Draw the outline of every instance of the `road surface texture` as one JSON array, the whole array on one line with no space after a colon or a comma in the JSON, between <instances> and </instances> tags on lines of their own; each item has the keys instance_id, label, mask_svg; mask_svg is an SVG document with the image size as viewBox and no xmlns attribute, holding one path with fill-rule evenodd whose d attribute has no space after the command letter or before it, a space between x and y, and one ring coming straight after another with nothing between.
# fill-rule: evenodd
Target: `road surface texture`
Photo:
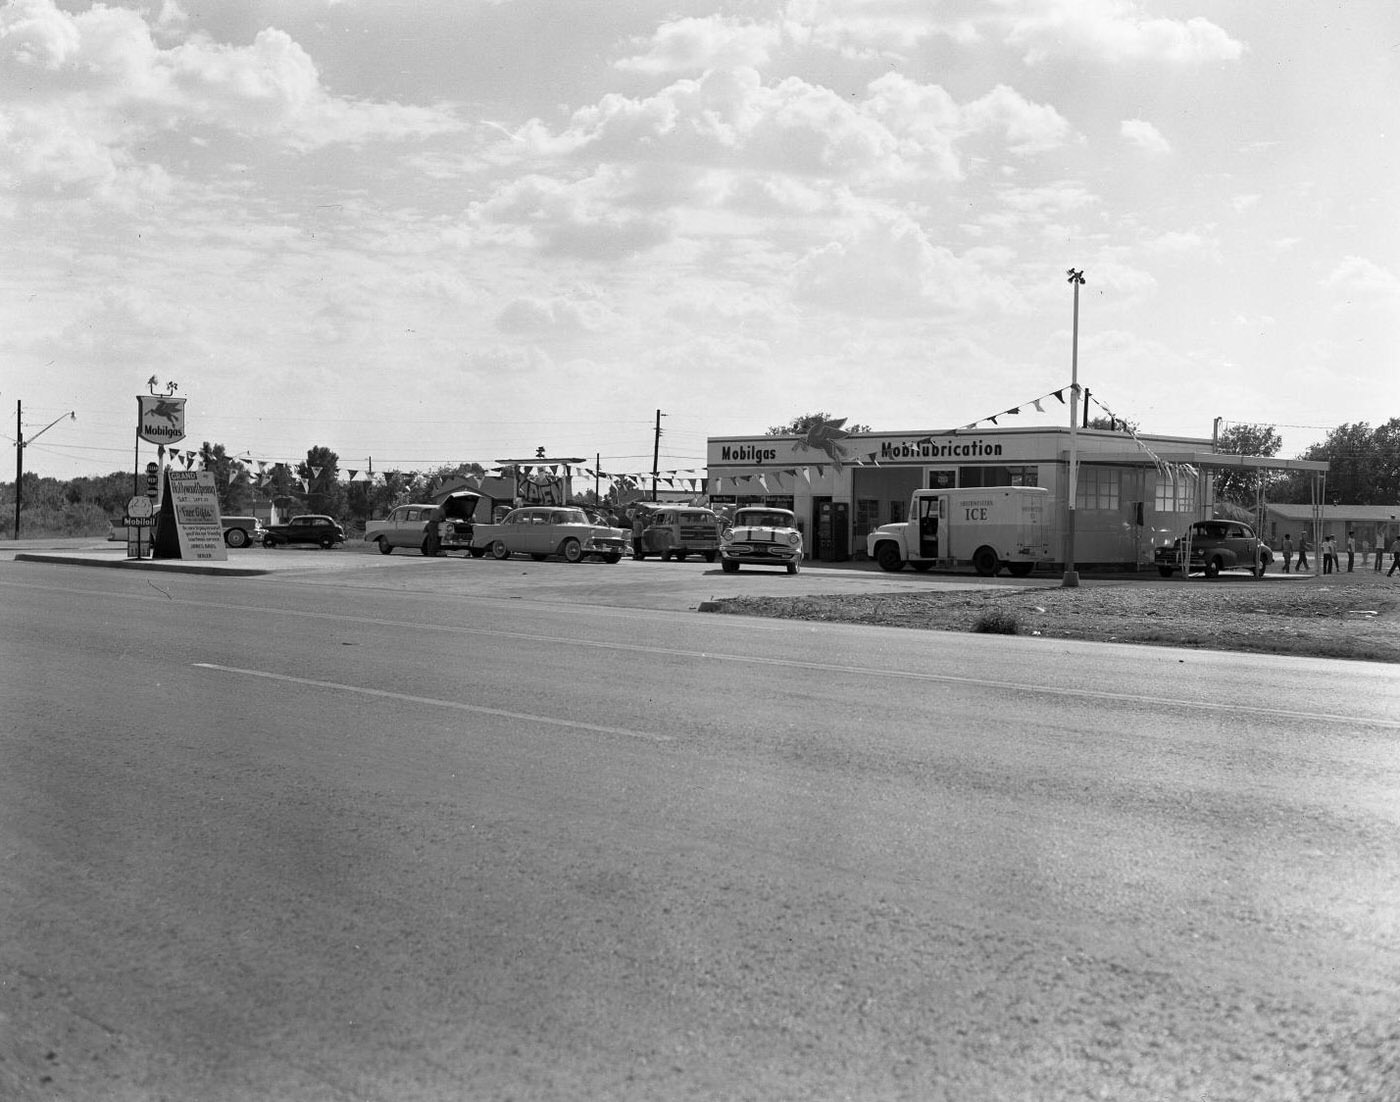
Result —
<instances>
[{"instance_id":1,"label":"road surface texture","mask_svg":"<svg viewBox=\"0 0 1400 1102\"><path fill-rule=\"evenodd\" d=\"M0 861L0 1098L25 1100L846 1099L1382 1100L1400 1097L1400 680L1393 666L754 619L589 603L569 594L567 564L537 564L540 600L465 595L331 574L216 578L0 562Z\"/></svg>"}]
</instances>

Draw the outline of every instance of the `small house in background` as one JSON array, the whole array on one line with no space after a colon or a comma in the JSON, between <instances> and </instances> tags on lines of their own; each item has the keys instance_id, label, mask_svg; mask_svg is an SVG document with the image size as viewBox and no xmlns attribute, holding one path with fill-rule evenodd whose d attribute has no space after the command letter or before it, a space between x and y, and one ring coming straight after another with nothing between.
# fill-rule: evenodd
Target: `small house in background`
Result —
<instances>
[{"instance_id":1,"label":"small house in background","mask_svg":"<svg viewBox=\"0 0 1400 1102\"><path fill-rule=\"evenodd\" d=\"M1265 511L1265 530L1263 534L1271 547L1278 547L1285 533L1291 535L1296 543L1299 534L1306 532L1311 546L1317 547L1329 534L1336 539L1339 547L1344 549L1348 533L1354 534L1358 551L1388 546L1400 533L1400 505L1361 505L1331 504L1315 507L1308 504L1267 504Z\"/></svg>"}]
</instances>

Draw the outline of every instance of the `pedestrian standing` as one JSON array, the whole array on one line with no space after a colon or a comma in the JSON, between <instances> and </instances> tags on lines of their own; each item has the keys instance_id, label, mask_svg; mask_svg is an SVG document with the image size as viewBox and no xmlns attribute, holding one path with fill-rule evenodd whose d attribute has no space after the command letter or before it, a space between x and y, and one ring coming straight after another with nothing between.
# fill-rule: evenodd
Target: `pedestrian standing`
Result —
<instances>
[{"instance_id":1,"label":"pedestrian standing","mask_svg":"<svg viewBox=\"0 0 1400 1102\"><path fill-rule=\"evenodd\" d=\"M1387 573L1387 577L1393 575L1400 567L1400 535L1398 535L1391 544L1392 560L1391 567Z\"/></svg>"},{"instance_id":2,"label":"pedestrian standing","mask_svg":"<svg viewBox=\"0 0 1400 1102\"><path fill-rule=\"evenodd\" d=\"M1347 562L1347 573L1353 572L1356 548L1356 544L1354 532L1348 532L1346 540Z\"/></svg>"},{"instance_id":3,"label":"pedestrian standing","mask_svg":"<svg viewBox=\"0 0 1400 1102\"><path fill-rule=\"evenodd\" d=\"M1336 567L1336 538L1329 533L1324 538L1322 545L1323 567L1323 574L1332 574Z\"/></svg>"},{"instance_id":4,"label":"pedestrian standing","mask_svg":"<svg viewBox=\"0 0 1400 1102\"><path fill-rule=\"evenodd\" d=\"M1307 555L1308 545L1306 531L1302 531L1300 535L1298 543L1298 561L1297 566L1299 574L1308 569L1308 565Z\"/></svg>"},{"instance_id":5,"label":"pedestrian standing","mask_svg":"<svg viewBox=\"0 0 1400 1102\"><path fill-rule=\"evenodd\" d=\"M1374 572L1380 572L1384 555L1385 542L1383 533L1378 530L1375 545L1375 560L1373 568Z\"/></svg>"},{"instance_id":6,"label":"pedestrian standing","mask_svg":"<svg viewBox=\"0 0 1400 1102\"><path fill-rule=\"evenodd\" d=\"M639 560L644 558L643 538L645 523L644 513L639 507L633 510L631 526L631 538L633 558Z\"/></svg>"},{"instance_id":7,"label":"pedestrian standing","mask_svg":"<svg viewBox=\"0 0 1400 1102\"><path fill-rule=\"evenodd\" d=\"M1292 560L1294 552L1294 547L1291 538L1291 534L1286 533L1282 542L1283 568L1283 573L1290 573Z\"/></svg>"}]
</instances>

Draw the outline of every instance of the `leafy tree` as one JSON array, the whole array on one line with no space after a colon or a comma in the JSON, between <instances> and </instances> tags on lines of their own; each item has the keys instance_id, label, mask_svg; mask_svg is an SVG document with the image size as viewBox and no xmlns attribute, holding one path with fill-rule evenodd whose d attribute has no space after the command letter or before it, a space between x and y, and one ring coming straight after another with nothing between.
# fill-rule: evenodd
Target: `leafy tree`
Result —
<instances>
[{"instance_id":1,"label":"leafy tree","mask_svg":"<svg viewBox=\"0 0 1400 1102\"><path fill-rule=\"evenodd\" d=\"M1327 502L1373 505L1393 505L1400 501L1400 418L1394 418L1374 429L1366 422L1344 424L1330 431L1323 442L1309 447L1300 459L1325 461L1330 464L1325 490ZM1275 500L1299 503L1310 501L1311 475L1300 473L1289 477L1274 493Z\"/></svg>"},{"instance_id":2,"label":"leafy tree","mask_svg":"<svg viewBox=\"0 0 1400 1102\"><path fill-rule=\"evenodd\" d=\"M1282 440L1273 425L1251 424L1233 424L1222 431L1216 441L1217 451L1228 454L1275 457L1282 446ZM1277 476L1267 471L1240 469L1219 469L1215 475L1215 491L1217 500L1250 507L1256 505L1261 490L1265 490L1277 481Z\"/></svg>"},{"instance_id":3,"label":"leafy tree","mask_svg":"<svg viewBox=\"0 0 1400 1102\"><path fill-rule=\"evenodd\" d=\"M297 465L297 474L306 485L305 498L309 512L339 517L346 513L347 497L345 489L338 480L339 458L337 454L324 446L314 446L307 451L307 460Z\"/></svg>"},{"instance_id":4,"label":"leafy tree","mask_svg":"<svg viewBox=\"0 0 1400 1102\"><path fill-rule=\"evenodd\" d=\"M790 435L805 436L817 425L844 420L823 412L798 415L786 425L771 427L766 430L765 435L772 436L785 436ZM857 424L843 427L846 433L862 433L871 431L869 425Z\"/></svg>"}]
</instances>

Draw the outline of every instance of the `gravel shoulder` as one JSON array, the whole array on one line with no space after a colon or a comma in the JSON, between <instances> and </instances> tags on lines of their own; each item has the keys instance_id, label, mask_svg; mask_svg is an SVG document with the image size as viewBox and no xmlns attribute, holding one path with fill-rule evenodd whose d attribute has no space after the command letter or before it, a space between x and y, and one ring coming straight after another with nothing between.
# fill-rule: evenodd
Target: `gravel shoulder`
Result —
<instances>
[{"instance_id":1,"label":"gravel shoulder","mask_svg":"<svg viewBox=\"0 0 1400 1102\"><path fill-rule=\"evenodd\" d=\"M1098 579L1081 575L1080 587L1065 589L1057 579L1042 585L1020 585L974 592L885 593L802 597L741 597L710 602L707 611L788 619L849 623L956 632L991 632L1057 638L1400 663L1400 574L1390 578L1367 567L1365 571L1318 576L1269 575L1261 581L1242 574L1209 579Z\"/></svg>"}]
</instances>

